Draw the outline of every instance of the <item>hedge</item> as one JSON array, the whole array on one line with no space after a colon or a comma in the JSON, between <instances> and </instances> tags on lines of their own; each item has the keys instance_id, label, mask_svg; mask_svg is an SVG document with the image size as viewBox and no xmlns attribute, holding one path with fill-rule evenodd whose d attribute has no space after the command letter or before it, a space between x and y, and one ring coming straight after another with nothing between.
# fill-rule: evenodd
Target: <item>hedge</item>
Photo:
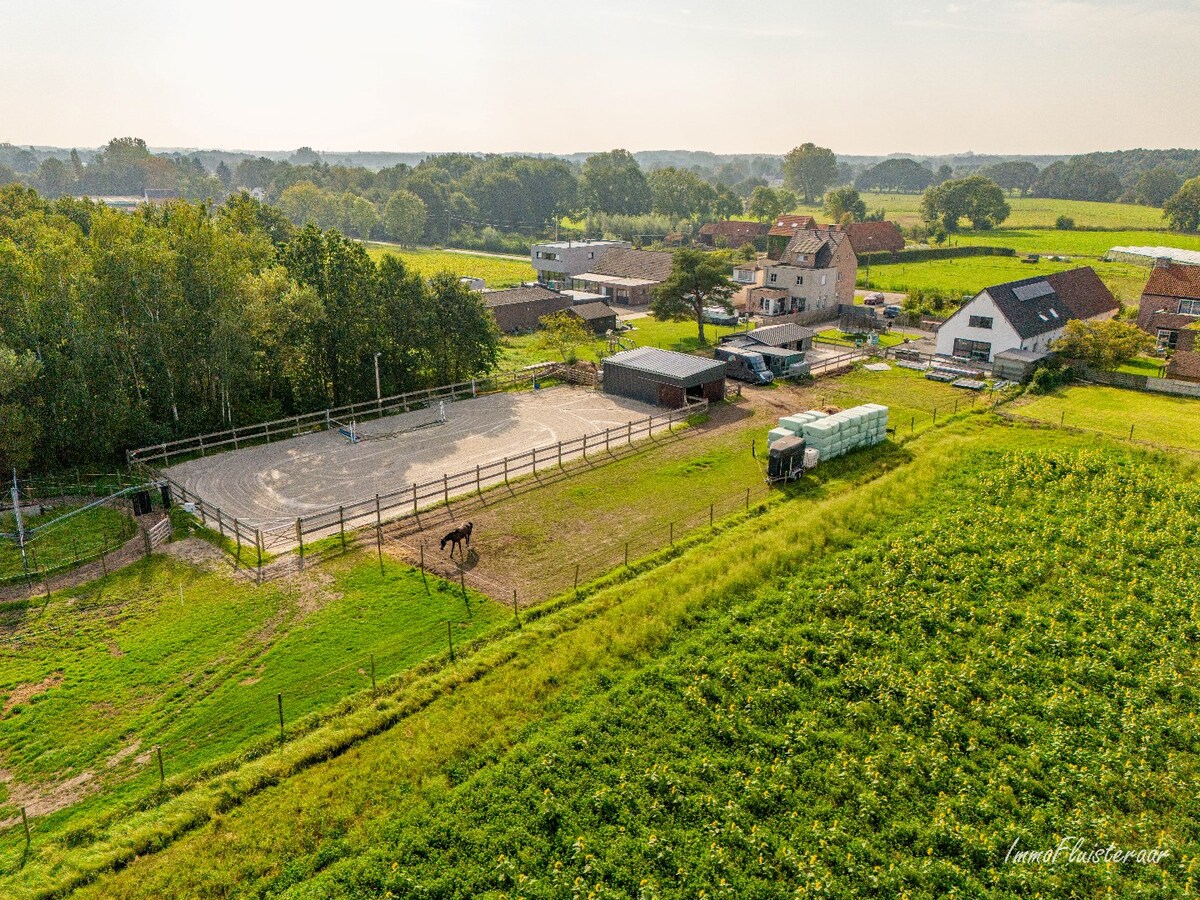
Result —
<instances>
[{"instance_id":1,"label":"hedge","mask_svg":"<svg viewBox=\"0 0 1200 900\"><path fill-rule=\"evenodd\" d=\"M879 251L858 255L859 266L868 263L882 265L928 261L963 257L984 256L1016 256L1014 248L979 246L917 249L894 252L888 251Z\"/></svg>"}]
</instances>

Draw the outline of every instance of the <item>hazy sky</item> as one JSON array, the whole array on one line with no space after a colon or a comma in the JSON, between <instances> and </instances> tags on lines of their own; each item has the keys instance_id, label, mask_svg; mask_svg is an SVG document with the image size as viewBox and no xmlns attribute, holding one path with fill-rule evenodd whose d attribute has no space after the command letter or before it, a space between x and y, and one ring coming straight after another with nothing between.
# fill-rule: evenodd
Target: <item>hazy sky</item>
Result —
<instances>
[{"instance_id":1,"label":"hazy sky","mask_svg":"<svg viewBox=\"0 0 1200 900\"><path fill-rule=\"evenodd\" d=\"M1054 153L1137 147L1200 147L1200 0L955 0L949 3L785 0L594 0L590 3L499 0L260 2L253 0L0 0L0 142L90 147L116 136L142 136L150 145L252 149L549 151L673 149L779 153L807 140L847 153L944 152Z\"/></svg>"}]
</instances>

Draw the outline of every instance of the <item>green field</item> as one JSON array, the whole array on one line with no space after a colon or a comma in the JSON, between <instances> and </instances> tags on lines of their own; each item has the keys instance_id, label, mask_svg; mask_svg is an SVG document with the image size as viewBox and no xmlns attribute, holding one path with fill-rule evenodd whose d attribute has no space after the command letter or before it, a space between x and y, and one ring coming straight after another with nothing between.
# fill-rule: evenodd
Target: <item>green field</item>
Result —
<instances>
[{"instance_id":1,"label":"green field","mask_svg":"<svg viewBox=\"0 0 1200 900\"><path fill-rule=\"evenodd\" d=\"M426 278L447 271L458 276L483 278L488 288L493 289L511 287L536 279L536 274L529 262L492 254L456 252L426 248L402 248L392 245L368 244L368 254L377 259L384 255L398 256L415 272Z\"/></svg>"},{"instance_id":2,"label":"green field","mask_svg":"<svg viewBox=\"0 0 1200 900\"><path fill-rule=\"evenodd\" d=\"M862 342L863 335L843 332L837 329L828 329L817 332L814 341L841 346L852 347L856 346L856 342ZM893 333L879 334L879 347L888 348L902 344L905 338L903 334ZM861 300L856 297L856 301L861 305Z\"/></svg>"},{"instance_id":3,"label":"green field","mask_svg":"<svg viewBox=\"0 0 1200 900\"><path fill-rule=\"evenodd\" d=\"M675 322L658 320L651 315L629 320L632 329L622 333L621 338L625 343L640 347L649 346L681 352L695 352L700 349L696 323L692 321ZM561 361L561 356L556 349L539 347L539 335L506 336L503 340L499 369L508 370L546 361ZM579 359L596 363L608 353L608 342L603 337L575 349ZM735 332L739 328L705 324L705 336L710 346L716 343L720 336Z\"/></svg>"},{"instance_id":4,"label":"green field","mask_svg":"<svg viewBox=\"0 0 1200 900\"><path fill-rule=\"evenodd\" d=\"M82 777L81 802L70 809L39 817L37 828L44 836L110 812L151 791L159 777L149 749L161 744L168 775L177 779L216 764L278 735L276 694L284 695L285 716L290 725L369 685L372 653L380 681L445 650L449 620L459 641L484 633L506 611L470 591L467 609L458 587L430 577L428 593L420 574L390 562L383 576L373 554L353 553L326 566L310 580L257 587L251 581L199 569L163 554L84 587L55 593L49 601L0 605L0 693L6 710L0 718L0 764L21 784L61 783ZM17 845L11 832L0 838L0 857ZM17 813L0 793L0 822Z\"/></svg>"},{"instance_id":5,"label":"green field","mask_svg":"<svg viewBox=\"0 0 1200 900\"><path fill-rule=\"evenodd\" d=\"M1058 217L1063 215L1074 218L1077 227L1116 229L1159 230L1166 228L1161 209L1131 204L1015 197L1006 197L1012 212L1003 224L1007 228L1052 228ZM922 198L920 194L880 194L867 192L861 194L869 212L882 208L887 212L886 218L906 227L921 222L920 210ZM818 206L800 208L796 211L822 217L824 211Z\"/></svg>"},{"instance_id":6,"label":"green field","mask_svg":"<svg viewBox=\"0 0 1200 900\"><path fill-rule=\"evenodd\" d=\"M1200 451L1200 399L1166 396L1104 386L1071 386L1049 395L1025 399L1006 408L1011 413L1044 422L1095 431L1120 438L1129 438L1132 425L1134 439L1172 447Z\"/></svg>"},{"instance_id":7,"label":"green field","mask_svg":"<svg viewBox=\"0 0 1200 900\"><path fill-rule=\"evenodd\" d=\"M853 490L780 504L650 572L527 625L410 688L428 701L380 700L377 717L395 716L395 726L234 806L158 853L148 853L82 891L81 896L253 895L336 898L398 896L772 896L776 895L962 897L1183 895L1199 848L1188 788L1200 775L1200 748L1194 728L1196 532L1200 525L1196 466L1060 431L1026 429L973 419L922 436L905 447L908 461L881 452ZM1080 835L1090 847L1165 848L1170 856L1160 865L1004 866L1014 839L1025 849L1052 847L1065 835ZM46 870L38 858L21 876L34 884Z\"/></svg>"},{"instance_id":8,"label":"green field","mask_svg":"<svg viewBox=\"0 0 1200 900\"><path fill-rule=\"evenodd\" d=\"M1101 259L1113 246L1163 246L1200 251L1200 235L1151 231L1088 231L1048 229L1022 229L1005 227L986 232L960 232L950 238L951 245L1011 247L1020 254L1060 255ZM1143 266L1147 278L1150 269Z\"/></svg>"},{"instance_id":9,"label":"green field","mask_svg":"<svg viewBox=\"0 0 1200 900\"><path fill-rule=\"evenodd\" d=\"M1055 261L1044 259L1035 264L1024 263L1015 257L982 256L920 262L870 266L869 288L888 291L907 292L920 288L936 288L954 295L971 296L987 286L1076 268L1081 264L1075 261ZM1088 260L1117 299L1127 304L1137 304L1150 271L1145 267L1122 263L1110 263ZM865 265L858 268L858 287L867 287L867 271Z\"/></svg>"},{"instance_id":10,"label":"green field","mask_svg":"<svg viewBox=\"0 0 1200 900\"><path fill-rule=\"evenodd\" d=\"M106 506L97 506L73 516L50 529L33 535L26 548L26 561L30 569L55 571L73 566L77 559L84 560L104 549L115 549L136 532L131 516ZM22 577L25 569L18 543L14 538L4 537L0 539L0 584ZM35 517L25 516L22 523L26 529L36 529L79 509L79 505L62 505ZM0 514L0 534L15 535L16 527L13 514Z\"/></svg>"}]
</instances>

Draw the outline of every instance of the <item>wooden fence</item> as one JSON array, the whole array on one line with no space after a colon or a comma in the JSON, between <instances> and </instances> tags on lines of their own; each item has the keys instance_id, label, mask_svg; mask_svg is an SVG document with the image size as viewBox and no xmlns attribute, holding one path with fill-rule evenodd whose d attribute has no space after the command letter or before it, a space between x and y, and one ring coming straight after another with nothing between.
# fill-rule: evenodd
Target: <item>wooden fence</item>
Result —
<instances>
[{"instance_id":1,"label":"wooden fence","mask_svg":"<svg viewBox=\"0 0 1200 900\"><path fill-rule=\"evenodd\" d=\"M160 473L183 503L192 503L203 524L233 542L240 560L248 547L260 564L263 554L297 548L303 553L306 539L337 534L358 528L381 524L384 519L417 514L430 507L449 504L452 497L481 492L486 488L554 467L561 467L565 460L626 446L684 421L694 415L707 411L709 401L701 400L680 408L576 438L534 448L530 451L465 470L368 498L353 498L344 503L292 520L256 527L239 521L185 489L181 484Z\"/></svg>"},{"instance_id":2,"label":"wooden fence","mask_svg":"<svg viewBox=\"0 0 1200 900\"><path fill-rule=\"evenodd\" d=\"M589 381L585 373L558 363L542 363L519 370L500 373L468 381L340 406L318 411L147 446L127 451L127 460L130 466L138 463L164 466L181 457L205 456L208 452L233 449L292 438L311 432L329 429L339 422L367 420L424 408L441 401L451 401L510 389L532 383L537 379L558 377L578 383L595 383L594 375Z\"/></svg>"}]
</instances>

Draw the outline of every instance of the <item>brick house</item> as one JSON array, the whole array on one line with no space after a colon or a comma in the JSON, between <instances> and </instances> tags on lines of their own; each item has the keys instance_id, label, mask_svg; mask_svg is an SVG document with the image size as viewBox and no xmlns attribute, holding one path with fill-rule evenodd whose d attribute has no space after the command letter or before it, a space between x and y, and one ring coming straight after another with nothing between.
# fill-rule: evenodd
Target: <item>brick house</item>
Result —
<instances>
[{"instance_id":1,"label":"brick house","mask_svg":"<svg viewBox=\"0 0 1200 900\"><path fill-rule=\"evenodd\" d=\"M779 215L767 232L767 253L773 259L778 259L790 240L797 232L815 229L817 224L812 216L806 215L789 215Z\"/></svg>"},{"instance_id":2,"label":"brick house","mask_svg":"<svg viewBox=\"0 0 1200 900\"><path fill-rule=\"evenodd\" d=\"M757 261L760 268L756 286L746 289L747 307L751 313L767 316L777 316L823 309L835 309L840 304L853 304L857 259L847 235L840 230L813 228L795 232L778 258Z\"/></svg>"},{"instance_id":3,"label":"brick house","mask_svg":"<svg viewBox=\"0 0 1200 900\"><path fill-rule=\"evenodd\" d=\"M905 243L904 237L895 223L883 221L853 222L844 227L856 256L872 252L897 252L904 249Z\"/></svg>"},{"instance_id":4,"label":"brick house","mask_svg":"<svg viewBox=\"0 0 1200 900\"><path fill-rule=\"evenodd\" d=\"M1189 326L1200 322L1200 266L1182 265L1162 259L1156 261L1139 303L1137 323L1140 328L1155 337L1160 349L1176 351L1182 331Z\"/></svg>"},{"instance_id":5,"label":"brick house","mask_svg":"<svg viewBox=\"0 0 1200 900\"><path fill-rule=\"evenodd\" d=\"M540 328L540 317L570 308L573 302L571 297L540 285L533 285L483 293L484 304L492 313L500 330L507 334L531 332Z\"/></svg>"},{"instance_id":6,"label":"brick house","mask_svg":"<svg viewBox=\"0 0 1200 900\"><path fill-rule=\"evenodd\" d=\"M670 276L674 256L668 252L614 248L605 251L593 267L573 278L573 284L576 289L603 295L605 303L623 306L645 306L651 302L651 290Z\"/></svg>"},{"instance_id":7,"label":"brick house","mask_svg":"<svg viewBox=\"0 0 1200 900\"><path fill-rule=\"evenodd\" d=\"M727 220L722 222L709 223L702 226L699 233L699 241L703 246L738 248L747 243L754 244L767 236L768 226L760 222Z\"/></svg>"}]
</instances>

